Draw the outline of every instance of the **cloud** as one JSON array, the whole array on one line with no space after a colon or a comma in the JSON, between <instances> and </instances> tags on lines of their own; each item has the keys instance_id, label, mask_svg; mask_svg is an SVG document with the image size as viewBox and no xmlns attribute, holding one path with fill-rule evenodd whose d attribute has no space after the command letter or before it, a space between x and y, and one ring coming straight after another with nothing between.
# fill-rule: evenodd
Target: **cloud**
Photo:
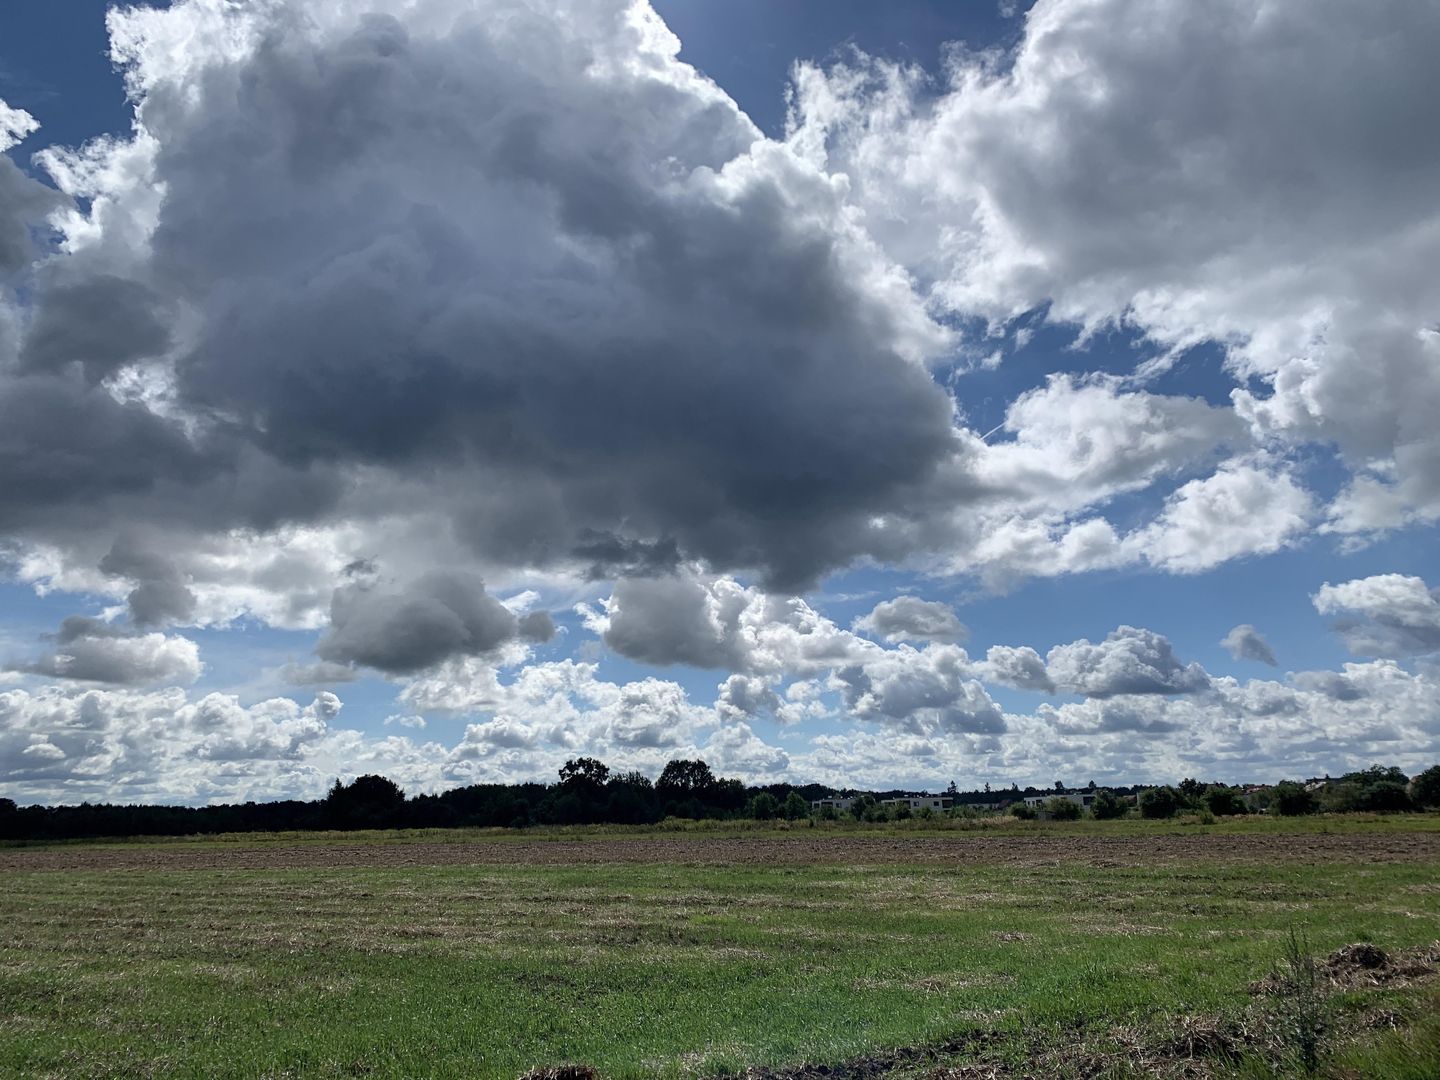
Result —
<instances>
[{"instance_id":1,"label":"cloud","mask_svg":"<svg viewBox=\"0 0 1440 1080\"><path fill-rule=\"evenodd\" d=\"M1150 630L1123 625L1111 632L1101 643L1091 643L1088 638L1052 648L1047 655L1047 674L1059 690L1095 698L1106 698L1121 695L1154 694L1169 695L1194 693L1210 688L1210 677L1198 663L1182 664L1168 639Z\"/></svg>"},{"instance_id":2,"label":"cloud","mask_svg":"<svg viewBox=\"0 0 1440 1080\"><path fill-rule=\"evenodd\" d=\"M262 530L335 516L372 521L403 491L477 562L611 572L672 567L680 556L754 571L794 586L863 555L887 556L892 541L865 524L879 512L910 516L916 492L956 459L951 401L922 364L951 341L851 214L841 185L761 134L718 87L675 58L680 45L648 8L616 0L570 5L468 0L239 6L189 0L164 9L117 9L107 21L139 123L133 137L40 154L62 191L89 203L60 217L63 249L38 270L23 354L32 376L67 381L69 426L109 397L96 381L136 379L145 389L127 400L138 425L183 438L178 489L149 461L136 498L99 516ZM74 479L33 494L37 532L53 536L57 518L85 517ZM220 499L234 484L255 492L255 503ZM94 451L79 446L72 468L90 470Z\"/></svg>"},{"instance_id":3,"label":"cloud","mask_svg":"<svg viewBox=\"0 0 1440 1080\"><path fill-rule=\"evenodd\" d=\"M955 642L964 640L968 635L968 631L951 608L940 602L928 601L912 596L902 596L880 603L868 614L855 621L855 629L877 636L893 644L902 641L922 641Z\"/></svg>"},{"instance_id":4,"label":"cloud","mask_svg":"<svg viewBox=\"0 0 1440 1080\"><path fill-rule=\"evenodd\" d=\"M1136 375L1152 379L1195 344L1217 342L1237 383L1231 395L1236 415L1259 441L1291 447L1314 443L1338 447L1355 485L1334 507L1333 529L1384 528L1440 514L1440 437L1432 420L1440 407L1440 339L1433 329L1440 285L1426 270L1440 258L1440 214L1431 195L1440 176L1440 143L1424 122L1440 84L1431 59L1440 42L1440 24L1427 9L1397 0L1359 7L1336 0L1286 0L1263 7L1231 0L1197 11L1185 0L1047 0L1032 7L1012 51L954 49L938 86L918 70L859 56L827 68L800 65L789 140L809 160L845 176L876 240L913 274L934 308L987 321L997 340L1017 317L1041 309L1049 322L1077 325L1085 338L1112 327L1136 331L1148 340Z\"/></svg>"},{"instance_id":5,"label":"cloud","mask_svg":"<svg viewBox=\"0 0 1440 1080\"><path fill-rule=\"evenodd\" d=\"M64 620L54 639L54 650L22 666L20 670L52 678L130 686L168 682L191 683L198 678L203 668L196 644L189 639L157 633L140 633L87 617L73 616Z\"/></svg>"},{"instance_id":6,"label":"cloud","mask_svg":"<svg viewBox=\"0 0 1440 1080\"><path fill-rule=\"evenodd\" d=\"M1313 516L1312 499L1286 471L1270 471L1250 461L1231 461L1209 477L1188 482L1170 496L1156 521L1125 538L1123 546L1135 550L1151 563L1167 570L1189 573L1202 571L1239 557L1274 552L1303 536Z\"/></svg>"},{"instance_id":7,"label":"cloud","mask_svg":"<svg viewBox=\"0 0 1440 1080\"><path fill-rule=\"evenodd\" d=\"M1326 582L1311 599L1321 615L1355 611L1361 618L1346 617L1336 625L1352 652L1360 655L1381 656L1386 655L1411 656L1428 654L1440 650L1440 593L1429 588L1422 578L1397 574L1383 574L1333 585Z\"/></svg>"},{"instance_id":8,"label":"cloud","mask_svg":"<svg viewBox=\"0 0 1440 1080\"><path fill-rule=\"evenodd\" d=\"M1277 666L1277 660L1270 645L1253 625L1241 624L1231 629L1220 643L1231 655L1235 660L1250 660L1273 666Z\"/></svg>"},{"instance_id":9,"label":"cloud","mask_svg":"<svg viewBox=\"0 0 1440 1080\"><path fill-rule=\"evenodd\" d=\"M983 678L1017 689L1050 692L1056 689L1046 668L1045 662L1033 648L1027 647L993 646L987 651L985 661L981 669Z\"/></svg>"},{"instance_id":10,"label":"cloud","mask_svg":"<svg viewBox=\"0 0 1440 1080\"><path fill-rule=\"evenodd\" d=\"M336 589L332 602L330 627L315 648L324 662L370 666L390 674L406 674L429 668L453 656L476 656L492 652L522 634L521 619L487 592L479 578L460 573L434 571L397 590L358 582ZM527 635L554 629L526 615Z\"/></svg>"},{"instance_id":11,"label":"cloud","mask_svg":"<svg viewBox=\"0 0 1440 1080\"><path fill-rule=\"evenodd\" d=\"M5 152L39 128L39 125L31 115L25 111L10 106L0 98L0 152Z\"/></svg>"}]
</instances>

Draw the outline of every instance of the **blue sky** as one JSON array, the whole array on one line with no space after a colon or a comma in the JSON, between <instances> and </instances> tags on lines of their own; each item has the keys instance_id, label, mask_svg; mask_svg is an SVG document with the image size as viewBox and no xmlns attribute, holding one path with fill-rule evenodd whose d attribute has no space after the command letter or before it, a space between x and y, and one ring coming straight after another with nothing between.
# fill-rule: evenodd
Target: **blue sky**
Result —
<instances>
[{"instance_id":1,"label":"blue sky","mask_svg":"<svg viewBox=\"0 0 1440 1080\"><path fill-rule=\"evenodd\" d=\"M1440 144L1422 124L1437 20L1399 3L1324 17L1296 0L1249 24L1235 11L1184 19L1184 5L1051 0L1035 5L657 0L650 9L607 0L520 6L501 0L362 0L276 12L191 0L120 17L112 58L102 3L12 0L0 17L0 399L6 511L0 518L0 789L23 800L203 801L318 792L333 776L384 770L417 791L479 780L544 778L577 752L654 772L670 757L700 755L734 776L882 786L1220 777L1246 780L1440 757L1436 520L1440 517L1440 295L1431 279ZM1285 38L1306 41L1303 65L1278 65L1271 50Z\"/></svg>"}]
</instances>

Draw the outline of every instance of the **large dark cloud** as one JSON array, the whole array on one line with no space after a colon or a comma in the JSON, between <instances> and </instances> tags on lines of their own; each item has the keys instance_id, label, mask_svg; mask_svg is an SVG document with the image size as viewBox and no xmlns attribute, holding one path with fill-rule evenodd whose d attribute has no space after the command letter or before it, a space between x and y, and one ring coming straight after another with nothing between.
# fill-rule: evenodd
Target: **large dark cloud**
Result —
<instances>
[{"instance_id":1,"label":"large dark cloud","mask_svg":"<svg viewBox=\"0 0 1440 1080\"><path fill-rule=\"evenodd\" d=\"M365 583L348 584L336 590L332 602L330 628L315 650L323 660L343 664L360 664L392 674L414 673L454 656L476 656L488 653L515 639L546 640L553 632L553 623L545 613L532 613L520 618L489 594L480 580L466 573L435 571L399 590Z\"/></svg>"},{"instance_id":2,"label":"large dark cloud","mask_svg":"<svg viewBox=\"0 0 1440 1080\"><path fill-rule=\"evenodd\" d=\"M846 216L842 190L759 134L724 94L675 60L658 20L637 26L627 4L598 0L556 14L536 5L429 0L403 21L361 5L233 11L186 3L121 19L120 45L153 155L144 187L115 176L107 221L117 243L48 269L21 353L27 371L61 374L77 364L88 382L175 349L174 401L164 421L139 404L94 401L78 386L49 396L70 409L70 431L91 411L133 428L105 440L151 486L169 473L151 442L185 441L171 457L194 465L179 481L203 489L162 509L200 519L219 492L206 485L214 471L242 476L368 468L424 485L428 504L480 558L505 565L582 564L599 574L671 570L681 557L761 570L772 583L795 586L865 553L885 557L908 542L872 525L878 515L904 518L955 451L950 402L917 358L942 339L906 286ZM130 488L98 448L80 443L46 485L58 502ZM216 42L175 57L150 44L183 28ZM148 207L163 183L152 231L138 243L117 222ZM314 519L330 508L279 493L281 521ZM266 526L257 506L227 508L241 525ZM250 45L225 50L221 23ZM7 397L41 396L17 382ZM344 512L367 513L359 494Z\"/></svg>"}]
</instances>

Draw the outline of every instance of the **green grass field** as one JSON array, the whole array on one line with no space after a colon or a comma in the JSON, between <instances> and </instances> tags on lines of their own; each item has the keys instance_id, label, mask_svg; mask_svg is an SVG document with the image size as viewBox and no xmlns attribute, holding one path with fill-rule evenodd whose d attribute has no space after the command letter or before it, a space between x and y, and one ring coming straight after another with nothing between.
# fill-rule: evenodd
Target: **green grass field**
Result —
<instances>
[{"instance_id":1,"label":"green grass field","mask_svg":"<svg viewBox=\"0 0 1440 1080\"><path fill-rule=\"evenodd\" d=\"M537 1065L587 1061L608 1077L702 1076L805 1061L839 1063L888 1047L927 1047L970 1036L988 1069L1021 1066L1035 1054L1080 1045L1102 1051L1121 1033L1136 1046L1161 1047L1198 1020L1265 1026L1246 985L1272 971L1293 928L1320 954L1362 939L1392 951L1440 940L1440 865L1435 860L1435 817L1370 821L1329 819L1333 831L1352 838L1346 856L1315 861L1230 856L1227 836L1289 837L1284 822L1170 828L1179 836L1207 829L1215 850L1180 862L1085 849L1072 860L1045 845L1028 865L835 861L807 864L803 846L773 865L697 860L693 842L669 861L543 864L529 858L546 839L468 836L470 845L506 845L514 860L478 865L402 865L393 857L358 866L302 865L327 840L259 838L68 847L82 856L63 868L26 861L41 849L11 850L0 891L0 1074L18 1076L256 1076L513 1077ZM1331 1009L1401 1030L1332 1039L1325 1066L1330 1076L1440 1076L1440 1031L1409 1023L1435 1009L1434 986L1419 980L1336 996ZM1147 822L1028 825L1013 837L1163 837ZM302 863L274 869L225 869L223 851L285 848ZM202 866L109 864L137 851L222 853ZM1366 856L1367 837L1412 836L1417 855L1379 863ZM1211 1056L1197 1065L1216 1075L1265 1075L1266 1065ZM403 857L410 842L464 837L345 837ZM598 845L624 843L636 833L574 830L553 836ZM774 844L806 845L817 830L770 831ZM933 841L961 846L973 840L959 829ZM1321 828L1307 821L1289 826L1296 840ZM947 1064L961 1071L968 1051L955 1050ZM912 1062L895 1075L927 1075Z\"/></svg>"}]
</instances>

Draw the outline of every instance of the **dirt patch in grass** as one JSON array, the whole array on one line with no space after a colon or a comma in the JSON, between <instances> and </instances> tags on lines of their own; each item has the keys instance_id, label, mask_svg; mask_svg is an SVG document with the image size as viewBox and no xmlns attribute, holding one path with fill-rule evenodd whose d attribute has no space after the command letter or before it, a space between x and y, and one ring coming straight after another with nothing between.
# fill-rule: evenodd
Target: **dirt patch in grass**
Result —
<instances>
[{"instance_id":1,"label":"dirt patch in grass","mask_svg":"<svg viewBox=\"0 0 1440 1080\"><path fill-rule=\"evenodd\" d=\"M1332 991L1371 989L1382 987L1402 988L1435 978L1440 972L1440 941L1421 947L1387 952L1367 941L1345 946L1331 953L1319 966L1319 974ZM1290 985L1287 976L1279 971L1250 984L1249 991L1254 996L1274 996L1286 993Z\"/></svg>"},{"instance_id":2,"label":"dirt patch in grass","mask_svg":"<svg viewBox=\"0 0 1440 1080\"><path fill-rule=\"evenodd\" d=\"M60 870L244 870L482 865L582 865L638 863L696 865L982 865L1031 867L1065 864L1144 867L1201 862L1232 864L1323 863L1335 861L1430 862L1440 860L1440 832L1228 835L1218 834L1132 836L987 836L964 833L908 836L811 836L799 831L783 836L731 837L659 836L565 840L523 838L469 842L396 842L392 843L306 842L218 848L180 843L0 848L0 872Z\"/></svg>"}]
</instances>

